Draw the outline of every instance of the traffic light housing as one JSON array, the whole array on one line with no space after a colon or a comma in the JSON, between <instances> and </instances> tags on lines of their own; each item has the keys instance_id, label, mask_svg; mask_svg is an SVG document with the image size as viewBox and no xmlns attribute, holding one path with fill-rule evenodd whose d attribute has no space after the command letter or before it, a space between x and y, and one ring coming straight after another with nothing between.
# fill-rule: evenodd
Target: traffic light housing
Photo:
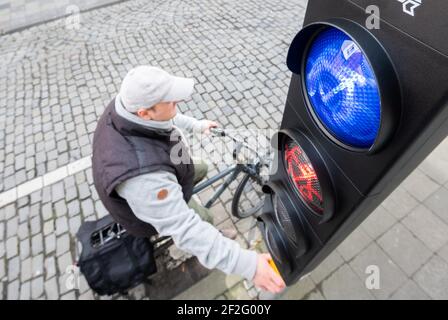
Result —
<instances>
[{"instance_id":1,"label":"traffic light housing","mask_svg":"<svg viewBox=\"0 0 448 320\"><path fill-rule=\"evenodd\" d=\"M414 17L402 1L379 0L309 0L303 29L294 37L288 52L287 63L292 75L281 128L272 141L276 152L273 171L269 181L263 189L266 194L265 204L258 220L264 239L278 269L287 284L291 285L313 269L351 233L418 165L448 134L448 50L446 16L448 5L445 1L425 2L413 8ZM367 6L376 5L380 14L380 29L366 29Z\"/></svg>"}]
</instances>

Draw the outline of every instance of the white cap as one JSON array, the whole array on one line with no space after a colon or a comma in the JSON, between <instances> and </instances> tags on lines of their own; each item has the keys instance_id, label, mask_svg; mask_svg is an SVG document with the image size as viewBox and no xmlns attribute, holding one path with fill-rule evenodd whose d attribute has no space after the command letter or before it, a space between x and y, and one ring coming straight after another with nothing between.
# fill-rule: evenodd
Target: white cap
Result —
<instances>
[{"instance_id":1,"label":"white cap","mask_svg":"<svg viewBox=\"0 0 448 320\"><path fill-rule=\"evenodd\" d=\"M159 68L145 65L133 68L129 71L122 82L119 94L124 108L128 111L133 113L137 112L140 108L149 108L160 102L168 102L185 100L189 98L193 92L194 80L189 78L176 77Z\"/></svg>"}]
</instances>

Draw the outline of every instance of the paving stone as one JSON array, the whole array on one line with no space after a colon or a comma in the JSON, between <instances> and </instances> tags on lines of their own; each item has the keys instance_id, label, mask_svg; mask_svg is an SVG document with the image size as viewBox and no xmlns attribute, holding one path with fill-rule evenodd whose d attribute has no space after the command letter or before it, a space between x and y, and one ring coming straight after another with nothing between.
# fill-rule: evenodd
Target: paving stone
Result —
<instances>
[{"instance_id":1,"label":"paving stone","mask_svg":"<svg viewBox=\"0 0 448 320\"><path fill-rule=\"evenodd\" d=\"M315 284L309 276L302 279L294 285L286 289L282 295L281 293L280 299L285 300L300 300L304 298L307 294L315 288Z\"/></svg>"},{"instance_id":2,"label":"paving stone","mask_svg":"<svg viewBox=\"0 0 448 320\"><path fill-rule=\"evenodd\" d=\"M28 205L28 202L24 202L22 207L20 207L18 211L19 219L19 223L21 223L28 222L30 215L30 207L26 206ZM28 199L27 197L25 198L20 198L23 199Z\"/></svg>"},{"instance_id":3,"label":"paving stone","mask_svg":"<svg viewBox=\"0 0 448 320\"><path fill-rule=\"evenodd\" d=\"M444 244L448 242L448 226L439 218L435 215L428 209L422 205L417 206L402 222L409 230L413 233L429 248L434 251L440 249Z\"/></svg>"},{"instance_id":4,"label":"paving stone","mask_svg":"<svg viewBox=\"0 0 448 320\"><path fill-rule=\"evenodd\" d=\"M397 219L401 219L409 213L418 205L418 201L409 193L401 186L394 190L391 195L383 201L382 206L386 208L386 210L396 217Z\"/></svg>"},{"instance_id":5,"label":"paving stone","mask_svg":"<svg viewBox=\"0 0 448 320\"><path fill-rule=\"evenodd\" d=\"M341 254L345 261L349 261L354 257L362 250L370 244L372 240L365 231L362 226L360 226L354 230L350 236L345 239L339 246L337 249L340 254Z\"/></svg>"},{"instance_id":6,"label":"paving stone","mask_svg":"<svg viewBox=\"0 0 448 320\"><path fill-rule=\"evenodd\" d=\"M84 183L86 180L85 174L82 170L81 172L77 172L75 175L75 180L77 185Z\"/></svg>"},{"instance_id":7,"label":"paving stone","mask_svg":"<svg viewBox=\"0 0 448 320\"><path fill-rule=\"evenodd\" d=\"M26 258L28 259L23 260L21 264L21 281L24 282L31 279L32 277L32 259L30 258Z\"/></svg>"},{"instance_id":8,"label":"paving stone","mask_svg":"<svg viewBox=\"0 0 448 320\"><path fill-rule=\"evenodd\" d=\"M92 291L88 291L80 295L78 299L81 300L93 300L95 299L93 294Z\"/></svg>"},{"instance_id":9,"label":"paving stone","mask_svg":"<svg viewBox=\"0 0 448 320\"><path fill-rule=\"evenodd\" d=\"M27 239L30 235L29 227L27 222L24 222L20 224L17 231L17 235L20 240Z\"/></svg>"},{"instance_id":10,"label":"paving stone","mask_svg":"<svg viewBox=\"0 0 448 320\"><path fill-rule=\"evenodd\" d=\"M14 281L9 283L7 289L7 299L10 300L18 300L20 296L19 294L20 288L20 282L17 280Z\"/></svg>"},{"instance_id":11,"label":"paving stone","mask_svg":"<svg viewBox=\"0 0 448 320\"><path fill-rule=\"evenodd\" d=\"M242 219L238 221L235 225L237 229L240 233L244 233L248 231L256 225L256 221L254 218L250 217L248 218Z\"/></svg>"},{"instance_id":12,"label":"paving stone","mask_svg":"<svg viewBox=\"0 0 448 320\"><path fill-rule=\"evenodd\" d=\"M8 261L8 281L11 281L16 279L19 275L21 268L21 263L19 257L15 257L9 260Z\"/></svg>"},{"instance_id":13,"label":"paving stone","mask_svg":"<svg viewBox=\"0 0 448 320\"><path fill-rule=\"evenodd\" d=\"M101 201L96 201L95 204L95 210L97 218L98 219L102 219L100 218L104 217L109 214L107 210L105 208Z\"/></svg>"},{"instance_id":14,"label":"paving stone","mask_svg":"<svg viewBox=\"0 0 448 320\"><path fill-rule=\"evenodd\" d=\"M391 299L394 300L427 300L431 298L413 281L411 280L408 280L403 286L392 295Z\"/></svg>"},{"instance_id":15,"label":"paving stone","mask_svg":"<svg viewBox=\"0 0 448 320\"><path fill-rule=\"evenodd\" d=\"M46 297L46 299L51 300L58 300L59 298L59 293L58 286L57 282L56 277L52 277L52 278L46 281L45 282L44 286Z\"/></svg>"},{"instance_id":16,"label":"paving stone","mask_svg":"<svg viewBox=\"0 0 448 320\"><path fill-rule=\"evenodd\" d=\"M335 300L340 300L338 299L347 300L370 300L375 298L365 286L364 279L360 279L350 267L346 264L344 264L335 272L328 278L321 283L321 288L323 295L326 299Z\"/></svg>"},{"instance_id":17,"label":"paving stone","mask_svg":"<svg viewBox=\"0 0 448 320\"><path fill-rule=\"evenodd\" d=\"M91 199L86 199L81 202L81 211L84 217L87 217L93 215L95 211L94 212L94 207L93 203Z\"/></svg>"},{"instance_id":18,"label":"paving stone","mask_svg":"<svg viewBox=\"0 0 448 320\"><path fill-rule=\"evenodd\" d=\"M46 258L44 262L45 268L46 279L48 279L56 275L56 262L54 257L52 256L47 258Z\"/></svg>"},{"instance_id":19,"label":"paving stone","mask_svg":"<svg viewBox=\"0 0 448 320\"><path fill-rule=\"evenodd\" d=\"M63 300L76 300L76 296L74 292L72 291L73 292L69 292L62 296L61 297L60 299Z\"/></svg>"},{"instance_id":20,"label":"paving stone","mask_svg":"<svg viewBox=\"0 0 448 320\"><path fill-rule=\"evenodd\" d=\"M413 278L416 283L433 299L448 299L448 278L446 275L446 270L448 270L448 263L439 257L434 255L433 258L427 263L417 272Z\"/></svg>"},{"instance_id":21,"label":"paving stone","mask_svg":"<svg viewBox=\"0 0 448 320\"><path fill-rule=\"evenodd\" d=\"M65 198L65 194L62 181L58 183L56 183L51 186L52 194L51 192L52 200L52 201L57 202L55 201L61 200Z\"/></svg>"},{"instance_id":22,"label":"paving stone","mask_svg":"<svg viewBox=\"0 0 448 320\"><path fill-rule=\"evenodd\" d=\"M16 207L14 203L7 205L4 209L4 219L8 220L15 216L16 214Z\"/></svg>"},{"instance_id":23,"label":"paving stone","mask_svg":"<svg viewBox=\"0 0 448 320\"><path fill-rule=\"evenodd\" d=\"M43 250L43 238L41 234L36 234L38 235L33 236L31 240L32 255L36 255L42 252Z\"/></svg>"},{"instance_id":24,"label":"paving stone","mask_svg":"<svg viewBox=\"0 0 448 320\"><path fill-rule=\"evenodd\" d=\"M426 207L430 209L430 210L441 218L444 222L448 224L448 189L444 187L440 187L437 191L432 194L426 199L424 203Z\"/></svg>"},{"instance_id":25,"label":"paving stone","mask_svg":"<svg viewBox=\"0 0 448 320\"><path fill-rule=\"evenodd\" d=\"M49 220L44 223L43 230L43 234L46 236L54 232L54 222L53 220Z\"/></svg>"},{"instance_id":26,"label":"paving stone","mask_svg":"<svg viewBox=\"0 0 448 320\"><path fill-rule=\"evenodd\" d=\"M57 238L56 245L56 255L59 256L63 254L69 250L70 248L70 238L68 234L65 234Z\"/></svg>"},{"instance_id":27,"label":"paving stone","mask_svg":"<svg viewBox=\"0 0 448 320\"><path fill-rule=\"evenodd\" d=\"M39 254L41 255L34 256L32 259L32 276L35 277L42 275L44 272L44 258L43 254Z\"/></svg>"},{"instance_id":28,"label":"paving stone","mask_svg":"<svg viewBox=\"0 0 448 320\"><path fill-rule=\"evenodd\" d=\"M76 186L72 186L66 189L65 190L65 199L68 203L69 202L77 198L78 194L77 195L77 190Z\"/></svg>"},{"instance_id":29,"label":"paving stone","mask_svg":"<svg viewBox=\"0 0 448 320\"><path fill-rule=\"evenodd\" d=\"M34 235L41 232L41 221L40 216L36 216L32 218L30 222L30 226L31 234Z\"/></svg>"},{"instance_id":30,"label":"paving stone","mask_svg":"<svg viewBox=\"0 0 448 320\"><path fill-rule=\"evenodd\" d=\"M79 229L81 225L81 218L79 214L78 216L70 218L69 223L69 230L71 235L75 236Z\"/></svg>"},{"instance_id":31,"label":"paving stone","mask_svg":"<svg viewBox=\"0 0 448 320\"><path fill-rule=\"evenodd\" d=\"M362 223L363 228L369 236L373 239L377 238L383 234L397 222L396 218L391 214L383 207L379 206L375 211L371 213L367 219Z\"/></svg>"},{"instance_id":32,"label":"paving stone","mask_svg":"<svg viewBox=\"0 0 448 320\"><path fill-rule=\"evenodd\" d=\"M448 244L447 244L443 246L437 253L439 256L447 262L448 262ZM1 257L1 253L0 255Z\"/></svg>"},{"instance_id":33,"label":"paving stone","mask_svg":"<svg viewBox=\"0 0 448 320\"><path fill-rule=\"evenodd\" d=\"M40 297L44 292L44 283L43 278L42 276L32 280L31 285L31 295L33 299L36 299Z\"/></svg>"},{"instance_id":34,"label":"paving stone","mask_svg":"<svg viewBox=\"0 0 448 320\"><path fill-rule=\"evenodd\" d=\"M221 203L218 203L215 205L210 209L212 213L213 217L213 221L214 225L217 225L229 218L229 215L224 207Z\"/></svg>"},{"instance_id":35,"label":"paving stone","mask_svg":"<svg viewBox=\"0 0 448 320\"><path fill-rule=\"evenodd\" d=\"M405 179L401 185L413 196L420 201L424 201L425 199L439 188L439 184L438 184L432 180L422 172L418 168L410 174L408 178Z\"/></svg>"},{"instance_id":36,"label":"paving stone","mask_svg":"<svg viewBox=\"0 0 448 320\"><path fill-rule=\"evenodd\" d=\"M228 290L229 286L234 286L236 278L237 278L241 281L242 279L231 275L229 279L222 271L216 270L209 275L205 278L200 281L190 288L174 298L176 300L184 300L182 299L192 300L211 299L216 296L223 293Z\"/></svg>"},{"instance_id":37,"label":"paving stone","mask_svg":"<svg viewBox=\"0 0 448 320\"><path fill-rule=\"evenodd\" d=\"M41 208L40 207L40 203L36 203L30 200L31 205L32 204L30 208L30 218L38 217L38 216L40 217ZM32 196L31 194L30 198Z\"/></svg>"},{"instance_id":38,"label":"paving stone","mask_svg":"<svg viewBox=\"0 0 448 320\"><path fill-rule=\"evenodd\" d=\"M20 258L23 259L24 259L30 256L30 243L29 239L25 239L25 240L20 241Z\"/></svg>"},{"instance_id":39,"label":"paving stone","mask_svg":"<svg viewBox=\"0 0 448 320\"><path fill-rule=\"evenodd\" d=\"M8 191L3 192L0 197L0 206L3 206L10 203L15 201L17 198L17 191L15 187L14 187L16 184L15 180L13 176L12 176L5 178L3 182L4 186L4 189Z\"/></svg>"},{"instance_id":40,"label":"paving stone","mask_svg":"<svg viewBox=\"0 0 448 320\"><path fill-rule=\"evenodd\" d=\"M223 229L234 229L235 231L235 227L231 220L232 219L228 219L216 226L218 230Z\"/></svg>"},{"instance_id":41,"label":"paving stone","mask_svg":"<svg viewBox=\"0 0 448 320\"><path fill-rule=\"evenodd\" d=\"M18 240L17 236L15 236L8 238L6 241L6 256L8 259L17 255L18 253Z\"/></svg>"},{"instance_id":42,"label":"paving stone","mask_svg":"<svg viewBox=\"0 0 448 320\"><path fill-rule=\"evenodd\" d=\"M58 257L57 258L57 263L60 276L61 275L65 275L68 267L73 265L73 263L72 256L70 252L66 252L66 253Z\"/></svg>"},{"instance_id":43,"label":"paving stone","mask_svg":"<svg viewBox=\"0 0 448 320\"><path fill-rule=\"evenodd\" d=\"M67 207L68 207L68 213L70 217L76 216L77 215L81 212L80 209L80 204L78 200L73 200L75 201L70 202Z\"/></svg>"},{"instance_id":44,"label":"paving stone","mask_svg":"<svg viewBox=\"0 0 448 320\"><path fill-rule=\"evenodd\" d=\"M326 278L334 271L340 266L344 263L344 261L340 254L339 255L338 251L333 251L317 268L312 271L310 275L312 279L315 283L319 283Z\"/></svg>"},{"instance_id":45,"label":"paving stone","mask_svg":"<svg viewBox=\"0 0 448 320\"><path fill-rule=\"evenodd\" d=\"M42 206L42 211L41 209L43 220L46 221L51 218L53 217L53 213L52 204L51 203L47 203Z\"/></svg>"},{"instance_id":46,"label":"paving stone","mask_svg":"<svg viewBox=\"0 0 448 320\"><path fill-rule=\"evenodd\" d=\"M6 270L5 259L0 259L0 283L1 283L3 278L4 278L6 274Z\"/></svg>"},{"instance_id":47,"label":"paving stone","mask_svg":"<svg viewBox=\"0 0 448 320\"><path fill-rule=\"evenodd\" d=\"M432 256L432 252L404 226L399 223L394 226L379 239L378 243L382 248L401 269L405 271L408 276L411 276L415 272Z\"/></svg>"},{"instance_id":48,"label":"paving stone","mask_svg":"<svg viewBox=\"0 0 448 320\"><path fill-rule=\"evenodd\" d=\"M21 284L20 291L20 295L19 299L22 300L29 300L31 297L31 282L29 281Z\"/></svg>"},{"instance_id":49,"label":"paving stone","mask_svg":"<svg viewBox=\"0 0 448 320\"><path fill-rule=\"evenodd\" d=\"M350 266L364 282L371 275L366 271L369 266L377 266L380 272L379 276L380 288L370 290L373 295L380 299L386 299L401 286L405 282L407 278L403 271L388 257L376 243L373 243L351 261Z\"/></svg>"},{"instance_id":50,"label":"paving stone","mask_svg":"<svg viewBox=\"0 0 448 320\"><path fill-rule=\"evenodd\" d=\"M7 221L6 232L7 230L7 238L9 238L17 234L18 228L18 217L14 217Z\"/></svg>"},{"instance_id":51,"label":"paving stone","mask_svg":"<svg viewBox=\"0 0 448 320\"><path fill-rule=\"evenodd\" d=\"M60 235L68 231L68 224L67 217L64 216L57 219L56 220L56 235Z\"/></svg>"},{"instance_id":52,"label":"paving stone","mask_svg":"<svg viewBox=\"0 0 448 320\"><path fill-rule=\"evenodd\" d=\"M418 168L424 173L433 180L442 185L448 182L448 172L446 169L448 166L448 159L444 159L441 155L446 145L442 143L442 144L433 151L421 164Z\"/></svg>"},{"instance_id":53,"label":"paving stone","mask_svg":"<svg viewBox=\"0 0 448 320\"><path fill-rule=\"evenodd\" d=\"M52 233L45 237L45 253L48 254L49 254L55 251L56 249L56 235L53 233Z\"/></svg>"},{"instance_id":54,"label":"paving stone","mask_svg":"<svg viewBox=\"0 0 448 320\"><path fill-rule=\"evenodd\" d=\"M62 217L66 215L68 211L67 206L64 200L59 200L61 201L56 202L54 206L54 209L57 217Z\"/></svg>"},{"instance_id":55,"label":"paving stone","mask_svg":"<svg viewBox=\"0 0 448 320\"><path fill-rule=\"evenodd\" d=\"M306 296L305 297L306 300L325 300L325 299L322 294L317 290L315 290L311 292Z\"/></svg>"},{"instance_id":56,"label":"paving stone","mask_svg":"<svg viewBox=\"0 0 448 320\"><path fill-rule=\"evenodd\" d=\"M22 170L16 172L15 175L15 186L17 186L23 184L26 180L27 179L26 172L23 168ZM34 190L36 190L35 188Z\"/></svg>"},{"instance_id":57,"label":"paving stone","mask_svg":"<svg viewBox=\"0 0 448 320\"><path fill-rule=\"evenodd\" d=\"M72 175L69 176L63 180L65 190L66 189L73 187L73 186L76 187L75 177Z\"/></svg>"},{"instance_id":58,"label":"paving stone","mask_svg":"<svg viewBox=\"0 0 448 320\"><path fill-rule=\"evenodd\" d=\"M51 197L51 186L47 186L42 189L42 203L46 204L47 203L51 201L53 201Z\"/></svg>"}]
</instances>

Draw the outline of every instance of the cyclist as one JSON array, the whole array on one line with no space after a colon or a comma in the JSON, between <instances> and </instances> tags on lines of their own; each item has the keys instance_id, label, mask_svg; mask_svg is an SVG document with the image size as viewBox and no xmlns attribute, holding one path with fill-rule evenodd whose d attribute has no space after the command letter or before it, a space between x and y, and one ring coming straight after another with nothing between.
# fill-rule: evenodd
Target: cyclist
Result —
<instances>
[{"instance_id":1,"label":"cyclist","mask_svg":"<svg viewBox=\"0 0 448 320\"><path fill-rule=\"evenodd\" d=\"M216 127L218 123L207 120L199 120L177 113L176 103L188 99L193 92L194 80L174 76L159 68L150 66L138 66L128 72L122 82L119 93L110 103L98 122L93 141L92 169L95 187L103 204L116 221L124 226L131 234L144 237L158 233L162 236L171 236L176 246L180 249L196 256L202 265L210 269L216 268L228 274L237 274L253 282L259 288L275 293L280 292L285 286L283 281L268 264L270 256L241 248L237 242L231 239L237 235L235 231L224 230L218 231L212 224L212 218L207 211L191 198L194 185L206 175L207 169L205 163L193 164L184 143L185 139L179 128L189 131L207 132L211 128ZM188 161L174 161L173 155L180 156Z\"/></svg>"}]
</instances>

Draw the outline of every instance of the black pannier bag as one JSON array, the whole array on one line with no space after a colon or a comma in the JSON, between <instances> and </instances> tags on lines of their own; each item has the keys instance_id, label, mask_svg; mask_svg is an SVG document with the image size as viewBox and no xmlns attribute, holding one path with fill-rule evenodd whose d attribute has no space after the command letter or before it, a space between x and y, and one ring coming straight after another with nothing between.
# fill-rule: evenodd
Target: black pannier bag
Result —
<instances>
[{"instance_id":1,"label":"black pannier bag","mask_svg":"<svg viewBox=\"0 0 448 320\"><path fill-rule=\"evenodd\" d=\"M81 272L85 277L91 289L100 295L111 295L117 293L126 294L128 290L144 282L149 276L157 271L155 262L153 245L148 238L138 238L131 235L127 232L108 215L101 219L96 221L90 221L83 223L77 233L77 237L82 246L82 251L78 263Z\"/></svg>"}]
</instances>

